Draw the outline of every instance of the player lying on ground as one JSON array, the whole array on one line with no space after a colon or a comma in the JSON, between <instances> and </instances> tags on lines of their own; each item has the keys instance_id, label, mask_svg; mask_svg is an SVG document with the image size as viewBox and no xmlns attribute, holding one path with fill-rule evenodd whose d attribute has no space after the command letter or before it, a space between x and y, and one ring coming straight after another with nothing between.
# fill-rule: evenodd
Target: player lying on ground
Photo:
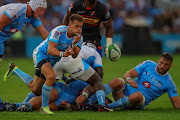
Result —
<instances>
[{"instance_id":1,"label":"player lying on ground","mask_svg":"<svg viewBox=\"0 0 180 120\"><path fill-rule=\"evenodd\" d=\"M169 73L168 72L169 68L172 66L173 58L170 54L166 53L163 53L160 57L158 61L158 63L156 63L150 60L145 61L141 63L134 68L124 74L124 78L128 84L125 83L123 79L116 78L111 81L110 84L115 84L116 90L117 91L112 91L112 95L115 100L117 100L113 103L107 105L111 108L116 108L137 109L142 109L147 105L151 103L154 99L156 99L166 92L167 92L172 103L175 109L180 109L180 100L179 100L176 87ZM77 99L77 103L80 103L85 101L85 97L81 96L80 95ZM93 103L96 97L92 96L91 98L94 97L92 100L93 102L90 99L90 104ZM131 79L135 77L135 80Z\"/></svg>"},{"instance_id":2,"label":"player lying on ground","mask_svg":"<svg viewBox=\"0 0 180 120\"><path fill-rule=\"evenodd\" d=\"M84 88L88 86L89 85L85 82L78 80L74 81L73 81L69 84L65 84L61 82L56 82L53 86L52 91L50 97L49 104L49 108L51 111L66 110L82 110L80 111L86 110L93 109L91 108L93 107L89 108L90 106L83 104L77 105L76 103L76 99L82 92ZM6 111L15 111L15 110L19 111L28 112L34 110L32 111L36 111L40 109L42 102L42 96L35 96L28 101L30 102L14 103L16 104L7 102L5 103L5 107ZM110 85L106 83L105 87L105 91L107 91L109 89ZM108 98L106 96L106 104L113 102ZM97 108L96 108L97 110L99 109Z\"/></svg>"},{"instance_id":3,"label":"player lying on ground","mask_svg":"<svg viewBox=\"0 0 180 120\"><path fill-rule=\"evenodd\" d=\"M60 65L56 66L56 64L53 69L54 69L55 73L57 79L62 78L63 78L64 73L70 73L70 74L72 78L76 78L80 80L84 81L90 84L92 86L90 86L94 91L97 98L98 102L100 105L98 110L101 111L112 111L112 109L110 109L106 106L105 105L105 95L104 90L101 90L104 89L104 85L103 87L101 85L101 84L103 85L100 77L99 76L91 66L82 60L79 56L75 58L75 59L70 56L67 57L63 57L58 64ZM18 77L20 77L23 81L24 82L28 80L27 78L29 78L29 75L28 75L16 67L15 66L14 64L11 64L10 68L12 69L7 71L12 74L19 75ZM27 98L26 103L32 96L36 96L32 93L30 93ZM82 94L87 96L88 93L84 92ZM18 74L21 73L21 76Z\"/></svg>"}]
</instances>

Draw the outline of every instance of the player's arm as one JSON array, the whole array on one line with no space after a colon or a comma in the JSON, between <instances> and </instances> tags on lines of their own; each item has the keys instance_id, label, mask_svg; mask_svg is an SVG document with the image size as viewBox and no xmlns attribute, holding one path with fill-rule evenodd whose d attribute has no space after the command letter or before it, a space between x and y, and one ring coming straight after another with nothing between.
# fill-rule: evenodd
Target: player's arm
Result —
<instances>
[{"instance_id":1,"label":"player's arm","mask_svg":"<svg viewBox=\"0 0 180 120\"><path fill-rule=\"evenodd\" d=\"M110 18L109 20L103 23L106 29L106 45L108 45L112 43L113 33L112 19Z\"/></svg>"},{"instance_id":2,"label":"player's arm","mask_svg":"<svg viewBox=\"0 0 180 120\"><path fill-rule=\"evenodd\" d=\"M88 85L83 91L81 95L76 98L76 103L79 104L84 102L88 99L89 95L90 95L94 94L95 90L94 89L91 85Z\"/></svg>"},{"instance_id":3,"label":"player's arm","mask_svg":"<svg viewBox=\"0 0 180 120\"><path fill-rule=\"evenodd\" d=\"M42 24L41 25L35 28L41 35L41 36L44 40L48 37L49 33L44 27Z\"/></svg>"},{"instance_id":4,"label":"player's arm","mask_svg":"<svg viewBox=\"0 0 180 120\"><path fill-rule=\"evenodd\" d=\"M60 51L56 48L58 45L58 44L52 41L49 41L49 43L47 53L53 56L60 57L58 56L62 57L66 57L72 54L71 47L68 48L65 52L61 51Z\"/></svg>"},{"instance_id":5,"label":"player's arm","mask_svg":"<svg viewBox=\"0 0 180 120\"><path fill-rule=\"evenodd\" d=\"M2 14L0 17L0 33L2 31L3 27L4 27L11 23L11 19L5 14Z\"/></svg>"},{"instance_id":6,"label":"player's arm","mask_svg":"<svg viewBox=\"0 0 180 120\"><path fill-rule=\"evenodd\" d=\"M180 109L180 101L178 97L179 96L173 96L175 97L171 97L170 99L175 109Z\"/></svg>"},{"instance_id":7,"label":"player's arm","mask_svg":"<svg viewBox=\"0 0 180 120\"><path fill-rule=\"evenodd\" d=\"M69 22L69 17L71 16L67 11L63 19L62 24L62 25L66 25L67 26Z\"/></svg>"},{"instance_id":8,"label":"player's arm","mask_svg":"<svg viewBox=\"0 0 180 120\"><path fill-rule=\"evenodd\" d=\"M135 88L138 88L137 83L138 82L136 82L131 78L134 78L140 75L138 73L134 68L132 69L131 70L126 72L123 77L124 77L124 81L125 79L127 83L128 82L130 85L131 86Z\"/></svg>"},{"instance_id":9,"label":"player's arm","mask_svg":"<svg viewBox=\"0 0 180 120\"><path fill-rule=\"evenodd\" d=\"M72 48L73 52L72 57L75 58L77 57L80 51L80 49L77 45L77 44L81 39L81 34L78 34L77 32L76 36L73 37L72 46Z\"/></svg>"}]
</instances>

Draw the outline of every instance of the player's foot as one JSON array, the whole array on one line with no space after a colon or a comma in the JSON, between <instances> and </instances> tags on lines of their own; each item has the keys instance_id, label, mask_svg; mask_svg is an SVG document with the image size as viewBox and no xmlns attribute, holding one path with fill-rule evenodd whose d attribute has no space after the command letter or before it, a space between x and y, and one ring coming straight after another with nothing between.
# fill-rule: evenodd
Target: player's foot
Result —
<instances>
[{"instance_id":1,"label":"player's foot","mask_svg":"<svg viewBox=\"0 0 180 120\"><path fill-rule=\"evenodd\" d=\"M109 105L103 106L98 104L98 111L115 111L113 109L108 106Z\"/></svg>"},{"instance_id":2,"label":"player's foot","mask_svg":"<svg viewBox=\"0 0 180 120\"><path fill-rule=\"evenodd\" d=\"M4 109L7 111L11 111L9 112L14 111L16 110L16 105L14 103L6 102L4 104Z\"/></svg>"},{"instance_id":3,"label":"player's foot","mask_svg":"<svg viewBox=\"0 0 180 120\"><path fill-rule=\"evenodd\" d=\"M46 107L41 107L40 112L40 113L45 114L55 114L51 111L50 111L48 106Z\"/></svg>"},{"instance_id":4,"label":"player's foot","mask_svg":"<svg viewBox=\"0 0 180 120\"><path fill-rule=\"evenodd\" d=\"M4 82L6 82L10 77L11 76L13 75L13 71L18 68L14 63L9 63L9 67L5 75L4 76Z\"/></svg>"},{"instance_id":5,"label":"player's foot","mask_svg":"<svg viewBox=\"0 0 180 120\"><path fill-rule=\"evenodd\" d=\"M25 112L32 112L32 108L25 104L23 104L23 105L17 108L16 111Z\"/></svg>"}]
</instances>

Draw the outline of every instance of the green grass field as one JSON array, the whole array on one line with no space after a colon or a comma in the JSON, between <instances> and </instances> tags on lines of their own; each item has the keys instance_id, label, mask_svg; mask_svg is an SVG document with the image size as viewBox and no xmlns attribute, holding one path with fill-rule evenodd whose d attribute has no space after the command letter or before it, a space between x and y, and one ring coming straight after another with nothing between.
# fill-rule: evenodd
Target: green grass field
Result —
<instances>
[{"instance_id":1,"label":"green grass field","mask_svg":"<svg viewBox=\"0 0 180 120\"><path fill-rule=\"evenodd\" d=\"M56 114L52 115L43 115L38 112L25 113L21 112L0 112L0 120L42 120L48 119L53 120L94 120L133 120L131 119L138 120L175 120L179 120L180 118L180 110L174 110L174 109L167 94L165 94L159 98L151 103L151 104L147 106L145 110L135 111L124 111L106 112L102 112L86 111L82 112L68 111L61 111L53 112ZM0 69L0 96L3 101L15 102L19 102L23 101L30 90L28 88L17 76L13 76L10 80L5 83L3 81L3 76L5 73L7 69L9 61L10 62L14 62L20 69L29 74L32 76L34 75L34 70L33 63L32 59L22 58L5 58L4 60L3 58L3 63ZM159 56L155 55L147 55L145 56L121 56L121 59L117 62L112 62L109 60L105 58L103 58L104 73L104 80L103 78L104 83L106 83L116 77L122 77L125 72L130 69L134 67L141 62L145 60L150 59L156 61L158 60ZM174 55L174 60L172 68L169 71L177 87L178 92L180 92L180 70L179 72L180 64L180 55Z\"/></svg>"}]
</instances>

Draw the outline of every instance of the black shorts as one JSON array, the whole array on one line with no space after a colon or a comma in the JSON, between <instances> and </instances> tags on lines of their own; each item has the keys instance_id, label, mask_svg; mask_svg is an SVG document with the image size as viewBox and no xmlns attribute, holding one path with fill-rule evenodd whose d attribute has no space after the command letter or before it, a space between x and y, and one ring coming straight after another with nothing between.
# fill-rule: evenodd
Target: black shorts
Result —
<instances>
[{"instance_id":1,"label":"black shorts","mask_svg":"<svg viewBox=\"0 0 180 120\"><path fill-rule=\"evenodd\" d=\"M49 59L44 59L40 61L36 67L35 75L46 80L45 76L41 73L41 69L42 65L48 62L50 62Z\"/></svg>"}]
</instances>

